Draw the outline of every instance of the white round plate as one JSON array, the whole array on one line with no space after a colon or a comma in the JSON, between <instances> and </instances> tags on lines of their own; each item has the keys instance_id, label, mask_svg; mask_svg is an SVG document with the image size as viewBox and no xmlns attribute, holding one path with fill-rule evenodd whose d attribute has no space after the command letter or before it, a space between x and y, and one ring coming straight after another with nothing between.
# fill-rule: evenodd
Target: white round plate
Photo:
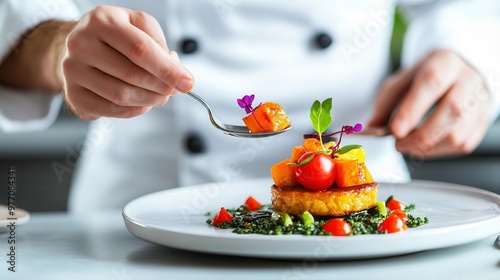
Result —
<instances>
[{"instance_id":1,"label":"white round plate","mask_svg":"<svg viewBox=\"0 0 500 280\"><path fill-rule=\"evenodd\" d=\"M147 195L130 202L123 210L123 216L127 229L134 235L147 241L175 248L201 252L253 257L292 259L312 259L317 260L373 258L403 254L464 244L500 233L500 196L494 193L470 187L431 181L415 181L404 184L380 184L379 189L378 200L384 200L391 195L408 204L416 204L416 208L411 214L429 218L429 224L400 233L380 235L362 235L345 237L288 235L272 236L252 234L241 235L233 233L229 230L214 228L206 224L207 212L216 213L221 207L238 208L250 194L262 203L270 203L270 187L273 183L269 178L240 182L216 183L173 189Z\"/></svg>"},{"instance_id":2,"label":"white round plate","mask_svg":"<svg viewBox=\"0 0 500 280\"><path fill-rule=\"evenodd\" d=\"M4 232L9 230L9 226L10 226L12 222L15 222L16 227L21 225L25 223L29 220L30 216L28 212L27 211L22 209L16 208L14 212L14 216L9 215L9 211L7 206L5 205L0 205L0 232Z\"/></svg>"}]
</instances>

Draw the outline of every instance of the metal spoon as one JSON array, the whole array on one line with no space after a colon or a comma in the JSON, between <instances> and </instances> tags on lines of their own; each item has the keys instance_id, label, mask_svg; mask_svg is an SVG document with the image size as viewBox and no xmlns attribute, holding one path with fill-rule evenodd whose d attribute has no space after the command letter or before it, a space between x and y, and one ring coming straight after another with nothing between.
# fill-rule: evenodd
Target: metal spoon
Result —
<instances>
[{"instance_id":1,"label":"metal spoon","mask_svg":"<svg viewBox=\"0 0 500 280\"><path fill-rule=\"evenodd\" d=\"M291 129L291 126L281 130L273 132L266 132L254 133L250 132L246 126L232 125L222 123L215 118L209 105L199 96L192 92L185 93L190 96L196 100L200 103L206 108L211 122L213 126L220 130L224 133L228 135L236 137L253 138L259 138L273 136L287 131Z\"/></svg>"}]
</instances>

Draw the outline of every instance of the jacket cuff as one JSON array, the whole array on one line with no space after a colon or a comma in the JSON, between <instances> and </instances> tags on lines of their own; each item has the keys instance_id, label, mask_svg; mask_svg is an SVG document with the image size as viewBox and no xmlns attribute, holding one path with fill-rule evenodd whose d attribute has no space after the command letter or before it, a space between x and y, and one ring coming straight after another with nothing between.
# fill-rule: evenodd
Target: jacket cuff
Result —
<instances>
[{"instance_id":1,"label":"jacket cuff","mask_svg":"<svg viewBox=\"0 0 500 280\"><path fill-rule=\"evenodd\" d=\"M8 0L0 1L0 33L4 39L0 40L0 61L4 59L12 49L16 46L23 35L29 30L35 27L45 21L53 19L64 20L78 20L82 14L78 7L71 1L58 1L36 0L30 1Z\"/></svg>"},{"instance_id":2,"label":"jacket cuff","mask_svg":"<svg viewBox=\"0 0 500 280\"><path fill-rule=\"evenodd\" d=\"M53 95L43 92L28 92L7 88L0 86L0 129L8 133L29 131L46 129L53 124L57 117L61 107L62 99L61 95Z\"/></svg>"},{"instance_id":3,"label":"jacket cuff","mask_svg":"<svg viewBox=\"0 0 500 280\"><path fill-rule=\"evenodd\" d=\"M41 23L45 21L53 19L64 20L77 20L83 14L76 5L71 0L61 1L33 0L31 1L7 0L0 0L0 30L3 40L0 40L0 62L19 44L22 37L25 33ZM60 96L51 95L43 92L28 92L0 86L0 129L6 132L28 131L33 130L44 129L51 125L57 117L62 101Z\"/></svg>"}]
</instances>

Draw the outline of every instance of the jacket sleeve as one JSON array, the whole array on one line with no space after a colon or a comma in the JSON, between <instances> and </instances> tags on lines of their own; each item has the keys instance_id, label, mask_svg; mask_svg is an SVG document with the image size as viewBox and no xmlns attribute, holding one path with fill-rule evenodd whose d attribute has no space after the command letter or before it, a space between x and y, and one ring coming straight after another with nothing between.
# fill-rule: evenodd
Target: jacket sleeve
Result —
<instances>
[{"instance_id":1,"label":"jacket sleeve","mask_svg":"<svg viewBox=\"0 0 500 280\"><path fill-rule=\"evenodd\" d=\"M412 66L434 49L450 49L459 55L473 67L474 67L483 78L491 94L491 123L497 118L500 110L500 56L498 52L500 48L500 1L496 0L446 0L437 1L421 0L407 0L400 3L409 21L409 25L404 43L402 58L402 67ZM469 100L469 104L463 106L473 106L473 101ZM485 98L478 95L476 98Z\"/></svg>"},{"instance_id":2,"label":"jacket sleeve","mask_svg":"<svg viewBox=\"0 0 500 280\"><path fill-rule=\"evenodd\" d=\"M77 20L82 14L76 3L70 0L0 0L0 32L2 39L0 42L0 61L3 61L6 57L20 42L22 35L39 24L50 19L69 20ZM6 132L11 132L43 129L51 125L56 118L59 111L62 100L60 96L37 91L29 92L10 88L0 85L0 129Z\"/></svg>"}]
</instances>

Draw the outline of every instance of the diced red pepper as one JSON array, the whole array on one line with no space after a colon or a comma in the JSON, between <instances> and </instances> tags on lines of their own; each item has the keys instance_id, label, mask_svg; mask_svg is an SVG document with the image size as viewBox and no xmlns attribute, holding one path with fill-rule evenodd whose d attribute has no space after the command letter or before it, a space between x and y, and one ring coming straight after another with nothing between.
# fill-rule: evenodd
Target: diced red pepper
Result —
<instances>
[{"instance_id":1,"label":"diced red pepper","mask_svg":"<svg viewBox=\"0 0 500 280\"><path fill-rule=\"evenodd\" d=\"M407 215L404 211L400 209L398 209L391 211L390 215L395 215L402 219L405 224L409 219Z\"/></svg>"},{"instance_id":2,"label":"diced red pepper","mask_svg":"<svg viewBox=\"0 0 500 280\"><path fill-rule=\"evenodd\" d=\"M259 209L262 205L261 203L251 196L249 196L245 202L245 206L246 205L249 207L250 211L255 211Z\"/></svg>"},{"instance_id":3,"label":"diced red pepper","mask_svg":"<svg viewBox=\"0 0 500 280\"><path fill-rule=\"evenodd\" d=\"M212 222L212 225L217 225L232 221L234 218L234 216L230 213L223 207L222 207L220 211L216 214Z\"/></svg>"},{"instance_id":4,"label":"diced red pepper","mask_svg":"<svg viewBox=\"0 0 500 280\"><path fill-rule=\"evenodd\" d=\"M402 218L397 215L397 213L390 213L380 225L378 229L379 232L393 233L403 231L405 231L407 227L406 224Z\"/></svg>"},{"instance_id":5,"label":"diced red pepper","mask_svg":"<svg viewBox=\"0 0 500 280\"><path fill-rule=\"evenodd\" d=\"M392 211L398 209L405 211L404 210L406 207L406 205L402 202L396 199L392 198L387 204L386 207Z\"/></svg>"},{"instance_id":6,"label":"diced red pepper","mask_svg":"<svg viewBox=\"0 0 500 280\"><path fill-rule=\"evenodd\" d=\"M348 223L344 220L340 218L335 218L328 221L324 224L322 228L325 232L330 233L335 236L345 236L352 233L353 232L352 228L349 223Z\"/></svg>"}]
</instances>

